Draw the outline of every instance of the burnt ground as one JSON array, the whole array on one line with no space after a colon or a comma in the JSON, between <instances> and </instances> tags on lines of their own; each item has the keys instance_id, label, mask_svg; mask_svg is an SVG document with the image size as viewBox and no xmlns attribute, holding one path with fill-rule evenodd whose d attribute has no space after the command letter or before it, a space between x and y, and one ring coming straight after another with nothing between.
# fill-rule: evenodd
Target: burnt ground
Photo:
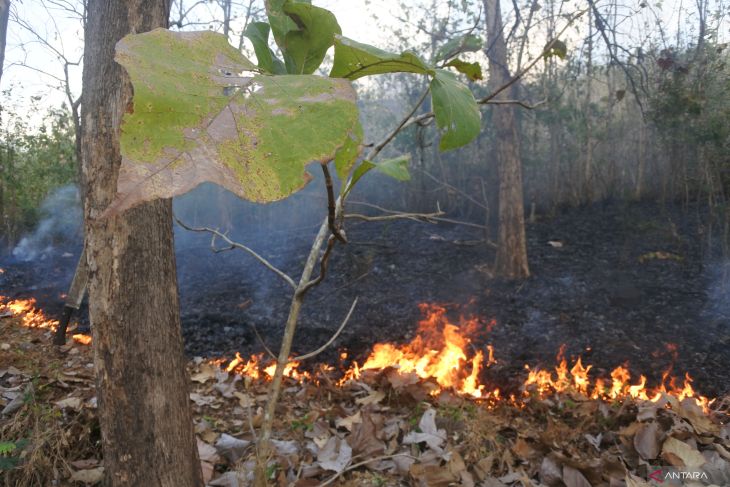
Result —
<instances>
[{"instance_id":1,"label":"burnt ground","mask_svg":"<svg viewBox=\"0 0 730 487\"><path fill-rule=\"evenodd\" d=\"M500 383L521 379L524 363L551 365L561 344L566 343L566 356L580 355L601 374L627 361L633 373L643 373L656 380L674 360L674 374L690 372L699 391L710 396L730 392L730 284L722 279L723 270L717 249L710 248L702 210L654 205L615 203L568 210L555 217L541 219L528 225L528 248L532 277L520 282L501 281L490 276L489 266L495 251L480 242L481 233L467 226L410 222L348 223L349 246L337 246L326 281L308 295L295 344L295 353L309 352L327 341L342 320L356 295L360 300L351 321L331 350L321 355L321 359L335 362L339 349L348 349L352 357L364 357L377 341L408 341L414 334L420 315L418 302L448 303L455 320L461 312L497 322L491 333L479 338L474 345L494 344L498 364L485 372L486 379ZM250 325L255 325L271 348L277 347L288 308L288 288L242 252L210 253L208 238L186 236L177 248L184 338L189 355L231 355L238 350L244 355L262 350ZM58 314L62 305L59 295L68 284L78 249L70 249L69 255L57 250L55 257L30 263L5 261L0 279L0 294L12 297L34 296L49 314ZM311 224L292 233L268 233L255 248L279 267L294 274L304 260L316 228ZM560 241L563 247L556 248L547 241Z\"/></svg>"}]
</instances>

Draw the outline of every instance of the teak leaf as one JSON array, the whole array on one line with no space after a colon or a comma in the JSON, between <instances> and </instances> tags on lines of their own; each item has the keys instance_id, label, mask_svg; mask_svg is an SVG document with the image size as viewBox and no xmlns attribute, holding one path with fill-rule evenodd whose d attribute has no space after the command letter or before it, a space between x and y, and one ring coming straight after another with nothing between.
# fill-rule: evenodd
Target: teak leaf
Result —
<instances>
[{"instance_id":1,"label":"teak leaf","mask_svg":"<svg viewBox=\"0 0 730 487\"><path fill-rule=\"evenodd\" d=\"M264 76L254 72L255 66L228 43L223 35L210 32L171 32L164 29L157 29L148 33L127 36L118 43L116 61L126 68L134 87L133 109L123 117L121 139L122 162L118 182L118 194L109 211L117 212L147 200L170 197L185 193L205 181L213 182L248 200L266 202L281 199L298 190L311 178L304 167L312 161L328 162L334 158L338 150L360 133L355 92L349 82L316 76Z\"/></svg>"},{"instance_id":2,"label":"teak leaf","mask_svg":"<svg viewBox=\"0 0 730 487\"><path fill-rule=\"evenodd\" d=\"M286 69L283 62L279 60L270 48L268 43L270 28L268 23L262 22L252 22L247 27L243 34L252 42L257 59L259 68L264 71L273 74L286 74Z\"/></svg>"},{"instance_id":3,"label":"teak leaf","mask_svg":"<svg viewBox=\"0 0 730 487\"><path fill-rule=\"evenodd\" d=\"M321 64L329 48L333 45L335 36L341 34L341 29L335 16L328 10L303 3L298 3L287 1L283 7L284 12L293 20L297 28L287 32L282 49L288 74L312 74Z\"/></svg>"},{"instance_id":4,"label":"teak leaf","mask_svg":"<svg viewBox=\"0 0 730 487\"><path fill-rule=\"evenodd\" d=\"M474 52L480 50L483 44L481 37L473 34L466 34L466 35L453 38L448 41L439 48L435 57L435 61L446 60L464 52Z\"/></svg>"},{"instance_id":5,"label":"teak leaf","mask_svg":"<svg viewBox=\"0 0 730 487\"><path fill-rule=\"evenodd\" d=\"M437 126L443 131L439 147L443 151L460 147L472 141L479 134L481 127L481 113L472 93L467 86L459 81L453 73L438 69L431 82L432 104Z\"/></svg>"},{"instance_id":6,"label":"teak leaf","mask_svg":"<svg viewBox=\"0 0 730 487\"><path fill-rule=\"evenodd\" d=\"M366 76L380 74L400 72L408 72L422 74L433 74L433 69L414 53L408 51L398 54L388 52L367 44L361 43L342 36L335 36L335 52L333 68L330 73L331 77L354 80Z\"/></svg>"},{"instance_id":7,"label":"teak leaf","mask_svg":"<svg viewBox=\"0 0 730 487\"><path fill-rule=\"evenodd\" d=\"M483 79L482 69L480 64L476 62L466 62L461 60L457 58L450 61L446 66L454 68L461 73L466 75L470 80L475 81Z\"/></svg>"}]
</instances>

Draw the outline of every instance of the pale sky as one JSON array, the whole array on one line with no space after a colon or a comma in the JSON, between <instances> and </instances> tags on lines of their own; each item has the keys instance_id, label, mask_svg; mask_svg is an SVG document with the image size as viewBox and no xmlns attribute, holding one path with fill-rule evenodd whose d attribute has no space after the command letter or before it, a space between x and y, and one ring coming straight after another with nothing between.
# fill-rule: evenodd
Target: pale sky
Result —
<instances>
[{"instance_id":1,"label":"pale sky","mask_svg":"<svg viewBox=\"0 0 730 487\"><path fill-rule=\"evenodd\" d=\"M44 110L32 106L43 107L58 106L66 100L66 95L59 89L53 89L62 85L59 79L63 79L63 65L54 49L74 63L79 59L83 48L83 34L80 21L68 12L59 9L45 8L40 1L13 1L12 7L18 18L27 23L53 47L45 46L11 19L6 50L5 69L0 85L0 91L12 89L9 99L4 97L0 100L7 107L20 113L30 113L34 124L41 122ZM390 43L386 33L397 23L396 17L400 10L397 2L385 0L314 0L315 4L331 10L337 17L345 36L381 47L385 47ZM665 0L661 2L650 1L651 7L628 19L632 35L639 39L646 30L655 31L654 22L657 17L661 19L671 44L674 40L672 36L677 29L679 6L690 0ZM75 98L80 93L81 79L81 67L70 66L71 91ZM505 25L511 25L511 1L504 0ZM729 0L714 0L713 6L727 13ZM726 21L720 38L727 40L730 36L730 27ZM566 3L566 9L572 11L584 2L577 1ZM374 21L370 12L377 12L381 22L389 21L391 25L383 25ZM202 15L210 15L210 4L204 4ZM409 5L419 5L428 0L410 0ZM535 41L534 45L539 49L545 44ZM627 5L639 5L638 1L629 1ZM578 48L569 44L569 49Z\"/></svg>"}]
</instances>

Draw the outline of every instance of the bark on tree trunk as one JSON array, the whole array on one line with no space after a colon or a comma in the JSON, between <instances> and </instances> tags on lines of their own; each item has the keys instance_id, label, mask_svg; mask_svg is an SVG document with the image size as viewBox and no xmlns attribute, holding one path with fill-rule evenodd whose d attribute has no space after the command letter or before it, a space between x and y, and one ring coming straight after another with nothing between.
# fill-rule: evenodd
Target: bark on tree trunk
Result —
<instances>
[{"instance_id":1,"label":"bark on tree trunk","mask_svg":"<svg viewBox=\"0 0 730 487\"><path fill-rule=\"evenodd\" d=\"M529 268L527 259L524 220L524 212L521 159L514 107L506 104L493 106L492 125L496 133L496 153L498 165L499 185L499 229L498 246L495 264L495 271L499 276L507 278L524 278L529 276ZM507 62L507 56L499 0L484 0L487 23L487 44L486 51L489 61L489 90L494 90L506 84L511 78ZM515 96L513 86L499 94L497 99L509 99Z\"/></svg>"},{"instance_id":2,"label":"bark on tree trunk","mask_svg":"<svg viewBox=\"0 0 730 487\"><path fill-rule=\"evenodd\" d=\"M101 219L100 215L114 196L121 158L119 145L120 123L125 110L131 110L132 87L124 70L113 61L115 44L127 33L140 33L167 24L169 4L162 0L98 0L89 3L83 79L82 130L82 170L86 189L85 212L89 273L89 298L106 486L199 486L203 484L192 424L180 326L170 200L160 200L142 205L119 216Z\"/></svg>"}]
</instances>

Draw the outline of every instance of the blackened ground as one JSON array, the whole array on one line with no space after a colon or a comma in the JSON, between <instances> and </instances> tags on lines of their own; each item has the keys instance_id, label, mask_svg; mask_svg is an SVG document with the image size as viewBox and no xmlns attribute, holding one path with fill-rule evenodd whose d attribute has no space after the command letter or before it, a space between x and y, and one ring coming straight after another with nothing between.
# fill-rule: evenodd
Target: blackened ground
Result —
<instances>
[{"instance_id":1,"label":"blackened ground","mask_svg":"<svg viewBox=\"0 0 730 487\"><path fill-rule=\"evenodd\" d=\"M349 245L336 247L327 280L308 295L293 352L306 353L325 343L337 328L355 297L360 301L350 323L331 349L319 359L335 362L340 349L347 349L352 357L364 358L375 342L411 340L421 317L417 303L447 303L455 321L460 313L498 322L492 332L478 339L475 346L494 345L498 364L485 372L485 379L503 386L522 379L524 364L551 366L562 343L568 357L580 356L599 373L606 374L615 366L627 363L634 374L642 373L656 381L672 362L676 376L689 371L701 393L712 395L730 392L730 284L724 278L719 250L708 247L706 213L690 209L653 205L616 203L566 211L555 218L542 218L528 226L528 248L532 277L519 283L496 280L488 273L495 251L479 241L481 233L465 226L404 222L348 224ZM255 325L271 349L277 349L287 314L290 294L287 285L239 250L212 255L206 237L187 239L177 252L186 350L191 355L231 355L238 350L242 355L262 351L251 326ZM58 298L75 258L68 257L49 267L11 264L0 279L0 295L33 295L53 313L61 309ZM295 275L306 257L316 227L308 227L290 235L280 231L259 239L256 249L285 271Z\"/></svg>"}]
</instances>

